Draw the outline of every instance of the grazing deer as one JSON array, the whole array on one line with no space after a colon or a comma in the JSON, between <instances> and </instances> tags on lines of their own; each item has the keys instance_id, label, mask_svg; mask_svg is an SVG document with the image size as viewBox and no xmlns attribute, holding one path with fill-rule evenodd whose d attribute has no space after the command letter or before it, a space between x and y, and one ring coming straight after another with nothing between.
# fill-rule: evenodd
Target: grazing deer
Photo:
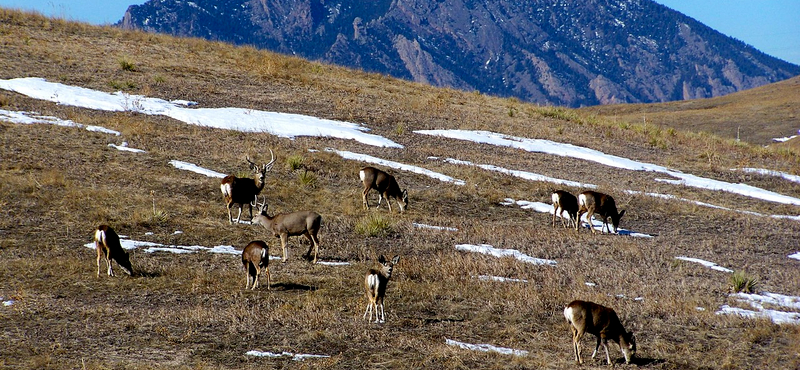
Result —
<instances>
[{"instance_id":1,"label":"grazing deer","mask_svg":"<svg viewBox=\"0 0 800 370\"><path fill-rule=\"evenodd\" d=\"M612 224L614 229L613 233L617 233L617 229L621 218L624 214L625 210L618 213L613 197L609 195L593 191L584 191L578 196L579 208L577 219L576 230L578 230L580 225L580 218L585 212L587 215L587 223L594 234L595 232L591 222L591 217L595 214L599 214L604 222L600 232L604 232L606 227L611 234L611 229L608 223L608 218L611 218Z\"/></svg>"},{"instance_id":2,"label":"grazing deer","mask_svg":"<svg viewBox=\"0 0 800 370\"><path fill-rule=\"evenodd\" d=\"M269 253L267 244L264 241L258 240L249 243L244 249L242 253L242 262L244 266L246 275L246 282L245 291L249 287L252 276L252 291L258 286L259 279L262 269L266 270L268 282L267 289L270 290L271 280L270 282L269 259Z\"/></svg>"},{"instance_id":3,"label":"grazing deer","mask_svg":"<svg viewBox=\"0 0 800 370\"><path fill-rule=\"evenodd\" d=\"M231 209L234 204L238 204L239 208L239 213L235 221L239 223L242 212L243 205L248 204L251 220L253 217L253 208L257 202L258 196L264 187L265 183L266 172L270 171L275 161L274 153L269 148L271 155L271 161L260 167L246 157L251 169L257 177L256 179L250 178L239 178L233 175L226 176L222 179L220 187L227 209L229 217L229 224L233 223Z\"/></svg>"},{"instance_id":4,"label":"grazing deer","mask_svg":"<svg viewBox=\"0 0 800 370\"><path fill-rule=\"evenodd\" d=\"M318 213L311 211L301 211L281 214L277 214L271 217L267 215L267 205L263 204L260 210L260 214L253 218L252 223L254 224L261 225L275 236L280 237L283 255L282 262L287 262L287 244L289 236L296 236L303 235L307 237L311 243L308 251L303 257L316 264L319 245L318 233L321 227L321 217ZM314 252L312 260L311 254L312 248Z\"/></svg>"},{"instance_id":5,"label":"grazing deer","mask_svg":"<svg viewBox=\"0 0 800 370\"><path fill-rule=\"evenodd\" d=\"M387 173L373 167L365 167L360 170L359 175L364 187L362 194L363 205L365 210L369 208L367 196L371 189L377 190L379 194L379 198L377 208L379 207L383 199L386 198L390 213L392 211L391 202L392 198L396 200L401 213L408 207L408 195L407 190L401 190L395 178Z\"/></svg>"},{"instance_id":6,"label":"grazing deer","mask_svg":"<svg viewBox=\"0 0 800 370\"><path fill-rule=\"evenodd\" d=\"M577 198L569 192L561 190L557 190L552 193L551 198L554 208L554 212L552 222L552 227L555 227L555 221L557 215L561 218L562 226L567 227L571 224L576 225L577 215L579 208ZM566 224L565 224L563 216L563 211L567 212L568 216Z\"/></svg>"},{"instance_id":7,"label":"grazing deer","mask_svg":"<svg viewBox=\"0 0 800 370\"><path fill-rule=\"evenodd\" d=\"M107 276L115 276L112 269L112 260L116 261L119 266L129 275L133 273L128 253L124 251L121 246L119 237L113 229L107 225L101 225L95 230L94 237L94 241L97 253L97 277L100 278L100 261L103 256L107 264Z\"/></svg>"},{"instance_id":8,"label":"grazing deer","mask_svg":"<svg viewBox=\"0 0 800 370\"><path fill-rule=\"evenodd\" d=\"M373 308L374 308L376 319L375 323L381 323L385 322L384 300L388 282L392 274L394 265L398 263L400 257L397 255L389 262L384 255L381 255L377 261L381 264L380 269L372 269L366 274L365 279L366 296L368 301L367 308L364 315L365 320L369 312L368 321L371 321Z\"/></svg>"},{"instance_id":9,"label":"grazing deer","mask_svg":"<svg viewBox=\"0 0 800 370\"><path fill-rule=\"evenodd\" d=\"M596 345L592 357L594 359L599 349L601 342L605 350L608 365L612 365L607 345L609 339L617 343L620 347L626 363L630 362L636 351L635 339L632 332L626 332L614 310L592 302L576 300L566 306L564 310L564 316L569 323L573 339L573 346L576 360L579 364L583 363L580 353L580 341L585 332L595 335L597 339Z\"/></svg>"}]
</instances>

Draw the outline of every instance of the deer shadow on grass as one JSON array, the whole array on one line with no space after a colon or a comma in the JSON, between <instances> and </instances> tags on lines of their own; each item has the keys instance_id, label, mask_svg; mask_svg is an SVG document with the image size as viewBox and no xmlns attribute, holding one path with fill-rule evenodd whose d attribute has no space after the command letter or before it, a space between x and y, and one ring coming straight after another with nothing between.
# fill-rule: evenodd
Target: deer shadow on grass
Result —
<instances>
[{"instance_id":1,"label":"deer shadow on grass","mask_svg":"<svg viewBox=\"0 0 800 370\"><path fill-rule=\"evenodd\" d=\"M318 290L318 287L311 286L302 284L292 283L278 283L270 285L270 290L287 291L314 291Z\"/></svg>"},{"instance_id":2,"label":"deer shadow on grass","mask_svg":"<svg viewBox=\"0 0 800 370\"><path fill-rule=\"evenodd\" d=\"M636 356L631 359L631 364L638 366L651 366L658 365L666 363L666 360L662 359L649 358L641 357L636 357ZM624 363L624 360L621 361Z\"/></svg>"}]
</instances>

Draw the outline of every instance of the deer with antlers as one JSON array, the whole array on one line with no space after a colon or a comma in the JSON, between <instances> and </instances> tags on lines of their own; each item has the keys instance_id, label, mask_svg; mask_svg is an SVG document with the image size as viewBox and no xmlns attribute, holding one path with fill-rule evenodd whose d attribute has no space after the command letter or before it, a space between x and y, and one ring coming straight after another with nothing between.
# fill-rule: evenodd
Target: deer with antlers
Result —
<instances>
[{"instance_id":1,"label":"deer with antlers","mask_svg":"<svg viewBox=\"0 0 800 370\"><path fill-rule=\"evenodd\" d=\"M319 245L318 233L321 227L321 222L322 218L318 213L311 211L299 211L295 212L278 214L270 217L267 213L267 204L263 203L257 216L252 219L252 224L261 225L269 232L281 239L282 251L282 261L284 264L287 260L287 245L289 236L305 235L309 240L311 245L303 257L315 264L317 260ZM310 255L313 249L313 257Z\"/></svg>"},{"instance_id":2,"label":"deer with antlers","mask_svg":"<svg viewBox=\"0 0 800 370\"><path fill-rule=\"evenodd\" d=\"M242 209L245 204L249 206L250 218L253 219L253 207L257 205L258 196L264 187L266 174L272 167L275 161L274 153L269 149L271 156L270 162L259 167L256 163L252 162L247 156L246 159L257 178L240 178L233 175L226 176L221 182L220 188L227 208L229 219L229 223L233 224L231 209L235 203L239 206L239 213L235 221L239 223L242 212Z\"/></svg>"}]
</instances>

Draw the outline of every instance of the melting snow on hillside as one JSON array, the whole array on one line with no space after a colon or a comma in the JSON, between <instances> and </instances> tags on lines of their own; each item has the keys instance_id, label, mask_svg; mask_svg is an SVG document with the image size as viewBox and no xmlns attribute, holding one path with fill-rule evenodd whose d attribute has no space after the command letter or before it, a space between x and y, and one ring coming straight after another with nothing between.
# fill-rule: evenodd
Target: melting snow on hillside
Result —
<instances>
[{"instance_id":1,"label":"melting snow on hillside","mask_svg":"<svg viewBox=\"0 0 800 370\"><path fill-rule=\"evenodd\" d=\"M704 178L674 170L661 166L637 161L622 157L606 154L596 150L569 144L559 143L548 140L523 138L485 131L451 130L418 130L414 133L429 135L521 149L526 151L543 153L585 160L617 168L635 171L645 171L663 173L678 179L656 179L659 181L677 185L681 185L719 191L724 191L750 197L773 202L795 205L800 205L800 198L791 197L744 184L735 184L722 181Z\"/></svg>"},{"instance_id":2,"label":"melting snow on hillside","mask_svg":"<svg viewBox=\"0 0 800 370\"><path fill-rule=\"evenodd\" d=\"M529 352L524 350L519 350L491 345L489 344L471 344L457 341L445 338L447 345L456 346L461 348L474 351L489 352L494 352L506 355L523 356L527 356Z\"/></svg>"},{"instance_id":3,"label":"melting snow on hillside","mask_svg":"<svg viewBox=\"0 0 800 370\"><path fill-rule=\"evenodd\" d=\"M331 356L325 355L303 354L296 354L289 352L284 351L280 353L266 352L259 351L255 350L252 350L245 353L249 356L259 357L276 358L285 357L289 357L295 361L302 361L306 359L315 358L328 358Z\"/></svg>"},{"instance_id":4,"label":"melting snow on hillside","mask_svg":"<svg viewBox=\"0 0 800 370\"><path fill-rule=\"evenodd\" d=\"M517 250L511 249L496 248L487 244L476 245L464 244L455 245L456 250L462 251L479 253L489 255L496 257L512 257L520 261L537 265L546 265L555 266L557 262L553 260L536 258L524 254Z\"/></svg>"},{"instance_id":5,"label":"melting snow on hillside","mask_svg":"<svg viewBox=\"0 0 800 370\"><path fill-rule=\"evenodd\" d=\"M369 128L353 123L323 119L303 115L271 112L240 108L187 108L184 101L169 101L137 95L132 95L121 92L107 93L95 90L50 82L40 78L18 78L0 81L0 88L22 94L34 98L77 107L107 111L125 111L151 115L163 115L192 125L248 132L264 132L280 137L293 138L299 136L316 136L355 140L365 144L382 147L403 148L401 145L380 136L365 133Z\"/></svg>"},{"instance_id":6,"label":"melting snow on hillside","mask_svg":"<svg viewBox=\"0 0 800 370\"><path fill-rule=\"evenodd\" d=\"M707 261L701 259L693 258L683 256L679 256L674 258L686 261L700 264L707 267L717 271L726 272L733 272L733 270L720 266L715 263Z\"/></svg>"},{"instance_id":7,"label":"melting snow on hillside","mask_svg":"<svg viewBox=\"0 0 800 370\"><path fill-rule=\"evenodd\" d=\"M13 111L4 110L0 109L0 119L11 123L22 124L49 124L68 127L84 128L88 131L99 132L120 136L120 132L97 126L86 126L70 120L64 120L56 117L41 115L35 112Z\"/></svg>"},{"instance_id":8,"label":"melting snow on hillside","mask_svg":"<svg viewBox=\"0 0 800 370\"><path fill-rule=\"evenodd\" d=\"M715 314L730 314L742 316L748 318L765 318L769 319L776 324L789 324L800 325L800 312L788 312L765 308L764 304L783 307L795 310L800 310L800 297L765 292L762 294L756 294L736 293L731 296L741 303L748 304L755 310L750 310L724 305Z\"/></svg>"}]
</instances>

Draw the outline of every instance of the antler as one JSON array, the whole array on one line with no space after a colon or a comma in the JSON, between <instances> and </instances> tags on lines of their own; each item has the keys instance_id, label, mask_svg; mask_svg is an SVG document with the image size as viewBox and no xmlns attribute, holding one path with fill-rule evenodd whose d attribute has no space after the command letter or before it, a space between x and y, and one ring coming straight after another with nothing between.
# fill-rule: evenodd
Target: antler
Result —
<instances>
[{"instance_id":1,"label":"antler","mask_svg":"<svg viewBox=\"0 0 800 370\"><path fill-rule=\"evenodd\" d=\"M268 163L264 165L266 171L270 171L274 164L276 160L276 159L274 156L274 154L271 148L269 148L269 150L271 154L271 161Z\"/></svg>"},{"instance_id":2,"label":"antler","mask_svg":"<svg viewBox=\"0 0 800 370\"><path fill-rule=\"evenodd\" d=\"M257 170L258 169L258 165L249 159L249 156L246 156L246 160L250 165L251 169Z\"/></svg>"}]
</instances>

